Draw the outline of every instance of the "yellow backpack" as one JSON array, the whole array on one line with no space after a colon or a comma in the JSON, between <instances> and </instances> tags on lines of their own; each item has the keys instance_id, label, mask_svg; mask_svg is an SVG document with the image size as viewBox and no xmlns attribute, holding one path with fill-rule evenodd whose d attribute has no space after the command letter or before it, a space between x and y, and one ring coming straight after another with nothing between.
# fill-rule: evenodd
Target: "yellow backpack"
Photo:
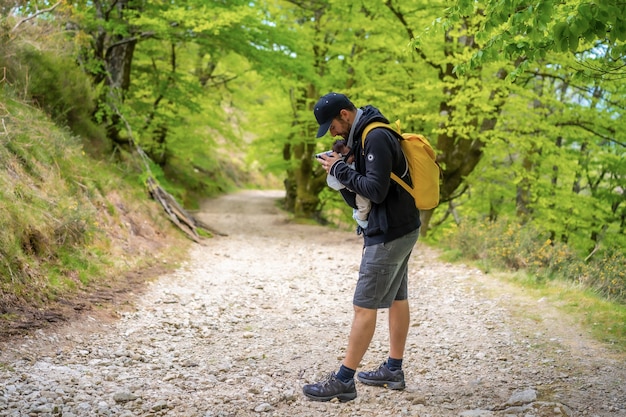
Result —
<instances>
[{"instance_id":1,"label":"yellow backpack","mask_svg":"<svg viewBox=\"0 0 626 417\"><path fill-rule=\"evenodd\" d=\"M366 126L362 136L362 148L364 149L366 135L373 129L380 127L389 129L396 133L397 136L401 137L400 143L404 154L407 161L409 173L413 187L411 187L404 181L399 178L395 173L391 172L391 178L403 187L407 192L413 196L417 208L423 210L427 210L435 208L439 203L440 192L439 190L441 174L441 169L437 162L435 153L428 140L422 135L414 133L401 133L399 122L396 122L396 127L380 122L374 122Z\"/></svg>"}]
</instances>

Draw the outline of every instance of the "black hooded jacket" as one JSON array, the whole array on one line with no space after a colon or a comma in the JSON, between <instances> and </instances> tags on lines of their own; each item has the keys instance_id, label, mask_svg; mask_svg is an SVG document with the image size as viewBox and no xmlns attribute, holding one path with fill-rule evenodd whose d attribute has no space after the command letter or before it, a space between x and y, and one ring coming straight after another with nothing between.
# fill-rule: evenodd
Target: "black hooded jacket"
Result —
<instances>
[{"instance_id":1,"label":"black hooded jacket","mask_svg":"<svg viewBox=\"0 0 626 417\"><path fill-rule=\"evenodd\" d=\"M366 137L364 150L361 144L361 136L367 125L373 122L390 123L374 106L364 106L362 114L353 129L353 152L355 156L355 169L350 168L344 161L338 161L331 167L330 174L346 187L340 191L344 199L351 207L356 208L356 193L371 200L371 209L368 219L368 226L363 232L365 246L389 242L419 228L420 224L419 212L415 205L413 197L394 181L390 177L391 170L410 184L406 162L397 136L387 128L376 128L371 130Z\"/></svg>"}]
</instances>

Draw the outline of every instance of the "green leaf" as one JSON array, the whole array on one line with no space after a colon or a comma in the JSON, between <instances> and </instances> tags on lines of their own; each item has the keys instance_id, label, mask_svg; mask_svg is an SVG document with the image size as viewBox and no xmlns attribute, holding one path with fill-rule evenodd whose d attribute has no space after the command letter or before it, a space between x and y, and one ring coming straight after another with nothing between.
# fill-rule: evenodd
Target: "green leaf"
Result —
<instances>
[{"instance_id":1,"label":"green leaf","mask_svg":"<svg viewBox=\"0 0 626 417\"><path fill-rule=\"evenodd\" d=\"M576 35L572 33L571 33L568 39L569 40L568 45L570 51L572 52L576 52L578 48L579 42L579 37Z\"/></svg>"},{"instance_id":2,"label":"green leaf","mask_svg":"<svg viewBox=\"0 0 626 417\"><path fill-rule=\"evenodd\" d=\"M568 24L564 22L559 22L554 25L553 30L553 36L555 40L555 41L559 41L563 38L567 36L567 34L569 31Z\"/></svg>"},{"instance_id":3,"label":"green leaf","mask_svg":"<svg viewBox=\"0 0 626 417\"><path fill-rule=\"evenodd\" d=\"M593 30L587 30L584 34L583 32L583 36L586 41L591 42L596 39L596 36Z\"/></svg>"},{"instance_id":4,"label":"green leaf","mask_svg":"<svg viewBox=\"0 0 626 417\"><path fill-rule=\"evenodd\" d=\"M588 3L583 3L579 4L578 9L577 9L580 16L590 21L593 17L592 9L590 4Z\"/></svg>"},{"instance_id":5,"label":"green leaf","mask_svg":"<svg viewBox=\"0 0 626 417\"><path fill-rule=\"evenodd\" d=\"M623 20L619 18L617 18L615 24L613 25L612 32L615 32L615 38L620 41L625 42L626 42L626 20Z\"/></svg>"},{"instance_id":6,"label":"green leaf","mask_svg":"<svg viewBox=\"0 0 626 417\"><path fill-rule=\"evenodd\" d=\"M597 20L592 23L592 26L596 35L598 38L602 38L606 36L606 26L604 22L599 20Z\"/></svg>"}]
</instances>

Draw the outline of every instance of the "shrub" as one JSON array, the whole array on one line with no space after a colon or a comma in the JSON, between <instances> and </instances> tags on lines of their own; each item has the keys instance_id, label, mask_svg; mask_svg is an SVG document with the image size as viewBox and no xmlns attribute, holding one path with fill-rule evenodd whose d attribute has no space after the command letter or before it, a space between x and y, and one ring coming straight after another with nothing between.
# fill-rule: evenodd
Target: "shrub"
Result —
<instances>
[{"instance_id":1,"label":"shrub","mask_svg":"<svg viewBox=\"0 0 626 417\"><path fill-rule=\"evenodd\" d=\"M450 248L461 253L463 257L477 261L481 264L497 268L511 270L525 270L534 274L535 279L539 282L552 279L561 279L580 284L607 298L626 304L626 255L617 248L606 248L595 253L588 259L584 259L582 254L576 252L565 244L551 241L545 232L540 231L529 225L521 225L514 222L499 221L495 222L464 222L446 239Z\"/></svg>"},{"instance_id":2,"label":"shrub","mask_svg":"<svg viewBox=\"0 0 626 417\"><path fill-rule=\"evenodd\" d=\"M73 134L83 137L86 142L94 144L106 141L104 129L96 125L92 120L92 115L95 110L96 100L96 92L89 78L77 64L70 50L67 50L68 43L56 43L47 37L44 45L39 45L33 39L38 36L27 32L16 37L0 36L0 68L3 72L3 81L16 94L16 98L32 104L45 111L59 125L69 127ZM40 30L45 32L45 24L43 27L35 26L29 30L33 31ZM0 28L1 32L8 29Z\"/></svg>"}]
</instances>

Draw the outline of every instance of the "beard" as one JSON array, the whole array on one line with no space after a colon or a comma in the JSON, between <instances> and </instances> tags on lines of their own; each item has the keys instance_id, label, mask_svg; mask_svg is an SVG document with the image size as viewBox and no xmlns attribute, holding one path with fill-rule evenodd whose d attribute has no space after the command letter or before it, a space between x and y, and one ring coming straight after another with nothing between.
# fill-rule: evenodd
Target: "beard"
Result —
<instances>
[{"instance_id":1,"label":"beard","mask_svg":"<svg viewBox=\"0 0 626 417\"><path fill-rule=\"evenodd\" d=\"M343 120L339 120L340 131L337 136L340 136L345 139L348 140L349 136L352 126L353 125Z\"/></svg>"}]
</instances>

